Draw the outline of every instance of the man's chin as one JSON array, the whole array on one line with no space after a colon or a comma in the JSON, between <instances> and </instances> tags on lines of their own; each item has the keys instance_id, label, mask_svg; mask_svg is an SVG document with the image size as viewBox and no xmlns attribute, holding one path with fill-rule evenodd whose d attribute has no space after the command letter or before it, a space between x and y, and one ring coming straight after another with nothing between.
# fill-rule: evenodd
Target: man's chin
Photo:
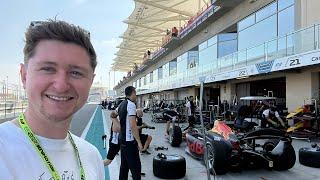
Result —
<instances>
[{"instance_id":1,"label":"man's chin","mask_svg":"<svg viewBox=\"0 0 320 180\"><path fill-rule=\"evenodd\" d=\"M57 113L50 113L46 114L46 115L48 119L53 121L60 122L64 121L72 119L71 118L73 113L65 113L61 114Z\"/></svg>"}]
</instances>

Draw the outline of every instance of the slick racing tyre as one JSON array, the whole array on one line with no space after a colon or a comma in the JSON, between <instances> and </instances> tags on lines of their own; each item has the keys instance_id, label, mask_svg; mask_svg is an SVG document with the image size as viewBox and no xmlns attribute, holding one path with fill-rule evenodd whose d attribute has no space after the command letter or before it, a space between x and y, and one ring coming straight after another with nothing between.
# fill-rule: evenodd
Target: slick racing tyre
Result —
<instances>
[{"instance_id":1,"label":"slick racing tyre","mask_svg":"<svg viewBox=\"0 0 320 180\"><path fill-rule=\"evenodd\" d=\"M216 142L208 143L206 145L208 153L208 157L207 162L208 160L208 167L211 174L216 174L220 175L225 174L228 172L230 165L228 159L228 153L223 146L225 145L218 141L214 141Z\"/></svg>"},{"instance_id":2,"label":"slick racing tyre","mask_svg":"<svg viewBox=\"0 0 320 180\"><path fill-rule=\"evenodd\" d=\"M158 154L158 155L153 158L153 173L156 177L164 179L177 179L182 178L185 176L186 172L186 163L185 158L179 155L165 155L161 153Z\"/></svg>"},{"instance_id":3,"label":"slick racing tyre","mask_svg":"<svg viewBox=\"0 0 320 180\"><path fill-rule=\"evenodd\" d=\"M307 166L312 167L320 168L320 149L318 148L310 148L304 147L299 150L299 160L300 164Z\"/></svg>"},{"instance_id":4,"label":"slick racing tyre","mask_svg":"<svg viewBox=\"0 0 320 180\"><path fill-rule=\"evenodd\" d=\"M173 129L170 129L169 134L169 142L172 146L173 147L179 147L182 141L182 131L180 127L178 126L174 126Z\"/></svg>"}]
</instances>

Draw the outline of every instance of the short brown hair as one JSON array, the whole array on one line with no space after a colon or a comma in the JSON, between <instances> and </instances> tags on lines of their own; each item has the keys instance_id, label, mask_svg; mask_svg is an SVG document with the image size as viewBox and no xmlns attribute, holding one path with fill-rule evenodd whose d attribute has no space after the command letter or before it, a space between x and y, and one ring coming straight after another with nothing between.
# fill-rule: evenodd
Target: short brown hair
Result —
<instances>
[{"instance_id":1,"label":"short brown hair","mask_svg":"<svg viewBox=\"0 0 320 180\"><path fill-rule=\"evenodd\" d=\"M90 33L78 26L73 25L68 23L64 21L61 21L49 19L48 21L35 21L31 23L27 30L25 34L25 38L24 55L24 64L28 64L29 59L33 56L35 52L35 48L41 40L56 40L76 44L84 48L87 52L90 58L90 64L94 71L97 64L95 51L91 43L90 38Z\"/></svg>"}]
</instances>

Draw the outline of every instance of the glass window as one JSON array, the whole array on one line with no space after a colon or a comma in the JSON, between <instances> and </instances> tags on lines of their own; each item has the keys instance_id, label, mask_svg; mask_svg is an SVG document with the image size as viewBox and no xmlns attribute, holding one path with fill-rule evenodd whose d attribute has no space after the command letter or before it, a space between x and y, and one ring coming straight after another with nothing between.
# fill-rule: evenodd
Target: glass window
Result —
<instances>
[{"instance_id":1,"label":"glass window","mask_svg":"<svg viewBox=\"0 0 320 180\"><path fill-rule=\"evenodd\" d=\"M141 87L141 77L139 80L139 87Z\"/></svg>"},{"instance_id":2,"label":"glass window","mask_svg":"<svg viewBox=\"0 0 320 180\"><path fill-rule=\"evenodd\" d=\"M163 78L167 78L169 75L169 63L165 63L167 64L163 65Z\"/></svg>"},{"instance_id":3,"label":"glass window","mask_svg":"<svg viewBox=\"0 0 320 180\"><path fill-rule=\"evenodd\" d=\"M292 6L284 10L279 12L278 17L278 36L282 36L286 34L294 31L294 6Z\"/></svg>"},{"instance_id":4,"label":"glass window","mask_svg":"<svg viewBox=\"0 0 320 180\"><path fill-rule=\"evenodd\" d=\"M150 81L150 74L148 74L145 76L146 80L146 84L148 84Z\"/></svg>"},{"instance_id":5,"label":"glass window","mask_svg":"<svg viewBox=\"0 0 320 180\"><path fill-rule=\"evenodd\" d=\"M217 43L217 35L215 36L211 37L213 38L208 39L208 46L210 46Z\"/></svg>"},{"instance_id":6,"label":"glass window","mask_svg":"<svg viewBox=\"0 0 320 180\"><path fill-rule=\"evenodd\" d=\"M274 15L270 17L240 32L239 31L238 40L238 49L241 50L260 44L268 40L275 38L277 35L277 17L278 16Z\"/></svg>"},{"instance_id":7,"label":"glass window","mask_svg":"<svg viewBox=\"0 0 320 180\"><path fill-rule=\"evenodd\" d=\"M169 62L169 75L171 76L172 75L176 75L177 71L177 60L176 59Z\"/></svg>"},{"instance_id":8,"label":"glass window","mask_svg":"<svg viewBox=\"0 0 320 180\"><path fill-rule=\"evenodd\" d=\"M260 21L276 13L277 11L277 6L276 2L275 2L271 4L258 11L256 14L256 22Z\"/></svg>"},{"instance_id":9,"label":"glass window","mask_svg":"<svg viewBox=\"0 0 320 180\"><path fill-rule=\"evenodd\" d=\"M207 41L205 41L199 45L199 51L203 50L203 49L207 48Z\"/></svg>"},{"instance_id":10,"label":"glass window","mask_svg":"<svg viewBox=\"0 0 320 180\"><path fill-rule=\"evenodd\" d=\"M158 69L158 79L162 79L163 77L163 68L161 67L159 68Z\"/></svg>"},{"instance_id":11,"label":"glass window","mask_svg":"<svg viewBox=\"0 0 320 180\"><path fill-rule=\"evenodd\" d=\"M150 75L150 83L154 82L153 81L153 72L151 72Z\"/></svg>"},{"instance_id":12,"label":"glass window","mask_svg":"<svg viewBox=\"0 0 320 180\"><path fill-rule=\"evenodd\" d=\"M237 51L237 40L229 40L231 41L227 41L219 42L218 45L218 58L225 56L229 54L231 54Z\"/></svg>"},{"instance_id":13,"label":"glass window","mask_svg":"<svg viewBox=\"0 0 320 180\"><path fill-rule=\"evenodd\" d=\"M237 33L225 33L223 34L219 34L218 38L219 40L219 42L224 41L234 40L237 39Z\"/></svg>"},{"instance_id":14,"label":"glass window","mask_svg":"<svg viewBox=\"0 0 320 180\"><path fill-rule=\"evenodd\" d=\"M279 11L288 7L292 5L293 5L295 0L278 0L278 7Z\"/></svg>"},{"instance_id":15,"label":"glass window","mask_svg":"<svg viewBox=\"0 0 320 180\"><path fill-rule=\"evenodd\" d=\"M200 66L207 65L208 65L214 62L217 58L217 44L213 44L215 45L209 47L204 50L199 52L199 64Z\"/></svg>"},{"instance_id":16,"label":"glass window","mask_svg":"<svg viewBox=\"0 0 320 180\"><path fill-rule=\"evenodd\" d=\"M255 14L253 14L249 16L242 20L238 23L238 29L239 31L244 29L254 24L255 22Z\"/></svg>"},{"instance_id":17,"label":"glass window","mask_svg":"<svg viewBox=\"0 0 320 180\"><path fill-rule=\"evenodd\" d=\"M147 84L147 80L146 76L143 77L143 81L144 83L142 84L146 85Z\"/></svg>"},{"instance_id":18,"label":"glass window","mask_svg":"<svg viewBox=\"0 0 320 180\"><path fill-rule=\"evenodd\" d=\"M158 80L158 69L155 69L153 72L153 80L156 81Z\"/></svg>"},{"instance_id":19,"label":"glass window","mask_svg":"<svg viewBox=\"0 0 320 180\"><path fill-rule=\"evenodd\" d=\"M187 53L185 53L177 58L177 73L180 74L186 71L187 67L188 67L187 64Z\"/></svg>"},{"instance_id":20,"label":"glass window","mask_svg":"<svg viewBox=\"0 0 320 180\"><path fill-rule=\"evenodd\" d=\"M197 66L199 62L199 52L197 51L188 51L188 58L187 60L188 64L188 68L193 68Z\"/></svg>"}]
</instances>

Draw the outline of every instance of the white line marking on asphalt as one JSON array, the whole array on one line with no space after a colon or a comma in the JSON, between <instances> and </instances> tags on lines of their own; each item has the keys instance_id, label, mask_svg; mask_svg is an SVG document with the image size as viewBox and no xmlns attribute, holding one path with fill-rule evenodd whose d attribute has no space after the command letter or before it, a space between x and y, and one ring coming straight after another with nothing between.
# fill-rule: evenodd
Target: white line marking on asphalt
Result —
<instances>
[{"instance_id":1,"label":"white line marking on asphalt","mask_svg":"<svg viewBox=\"0 0 320 180\"><path fill-rule=\"evenodd\" d=\"M83 139L85 139L91 125L95 115L98 109L98 106L97 106L92 116L91 117L90 121L88 123L82 133L80 137Z\"/></svg>"}]
</instances>

